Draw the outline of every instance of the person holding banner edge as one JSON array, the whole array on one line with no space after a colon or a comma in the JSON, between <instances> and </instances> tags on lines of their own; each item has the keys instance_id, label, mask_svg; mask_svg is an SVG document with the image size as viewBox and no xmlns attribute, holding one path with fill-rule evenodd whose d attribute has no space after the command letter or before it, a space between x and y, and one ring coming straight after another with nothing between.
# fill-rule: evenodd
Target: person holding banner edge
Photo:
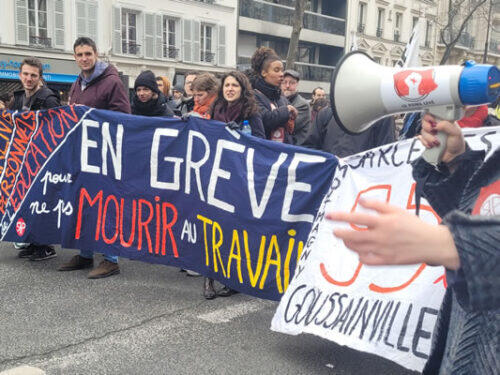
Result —
<instances>
[{"instance_id":1,"label":"person holding banner edge","mask_svg":"<svg viewBox=\"0 0 500 375\"><path fill-rule=\"evenodd\" d=\"M127 113L131 112L130 103L125 88L118 75L117 69L112 65L99 60L96 44L92 39L85 37L79 37L74 44L74 57L77 64L81 70L81 73L70 89L70 104L81 104L96 108L113 110ZM69 262L60 265L58 271L71 271L89 268L93 267L94 250L86 249L81 249L80 254L72 257ZM103 261L86 276L91 279L108 277L120 273L120 269L118 263L118 257L106 254Z\"/></svg>"},{"instance_id":2,"label":"person holding banner edge","mask_svg":"<svg viewBox=\"0 0 500 375\"><path fill-rule=\"evenodd\" d=\"M361 232L348 229L335 229L334 234L345 242L347 247L358 253L362 263L369 265L381 265L426 263L430 265L441 265L445 266L448 285L435 328L431 353L423 372L425 374L448 374L463 373L494 374L500 371L499 345L500 273L500 207L497 201L500 194L500 149L496 149L486 161L484 151L473 151L468 148L458 124L445 121L438 121L428 113L423 119L420 139L426 148L438 147L439 141L436 136L438 130L448 135L445 152L438 170L420 158L413 165L413 174L418 183L423 183L423 193L434 209L443 219L442 225L430 225L404 210L386 203L374 201L363 201L360 205L378 214L334 212L327 215L327 219L366 226L367 230Z\"/></svg>"}]
</instances>

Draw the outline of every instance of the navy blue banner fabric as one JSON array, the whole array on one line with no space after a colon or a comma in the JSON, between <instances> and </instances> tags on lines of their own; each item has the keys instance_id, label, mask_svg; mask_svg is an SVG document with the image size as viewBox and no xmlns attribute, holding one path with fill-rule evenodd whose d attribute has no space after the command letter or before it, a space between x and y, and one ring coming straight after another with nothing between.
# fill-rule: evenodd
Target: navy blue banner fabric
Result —
<instances>
[{"instance_id":1,"label":"navy blue banner fabric","mask_svg":"<svg viewBox=\"0 0 500 375\"><path fill-rule=\"evenodd\" d=\"M338 162L336 158L324 153L260 139L230 130L219 122L193 118L186 120L136 116L76 106L36 112L14 113L4 111L0 116L0 206L2 239L7 241L60 244L65 248L88 249L101 253L189 269L214 278L234 289L262 298L278 300L288 285L320 204L331 183Z\"/></svg>"}]
</instances>

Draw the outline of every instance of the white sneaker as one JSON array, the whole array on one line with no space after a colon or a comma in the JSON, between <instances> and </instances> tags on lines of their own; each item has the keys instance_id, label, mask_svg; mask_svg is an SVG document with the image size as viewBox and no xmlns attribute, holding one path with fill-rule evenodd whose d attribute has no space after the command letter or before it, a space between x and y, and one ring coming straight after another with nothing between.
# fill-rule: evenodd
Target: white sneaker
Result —
<instances>
[{"instance_id":1,"label":"white sneaker","mask_svg":"<svg viewBox=\"0 0 500 375\"><path fill-rule=\"evenodd\" d=\"M187 276L195 277L202 276L202 275L196 272L190 270L186 270L187 274Z\"/></svg>"},{"instance_id":2,"label":"white sneaker","mask_svg":"<svg viewBox=\"0 0 500 375\"><path fill-rule=\"evenodd\" d=\"M14 242L13 244L15 249L20 250L25 249L31 244L27 243Z\"/></svg>"}]
</instances>

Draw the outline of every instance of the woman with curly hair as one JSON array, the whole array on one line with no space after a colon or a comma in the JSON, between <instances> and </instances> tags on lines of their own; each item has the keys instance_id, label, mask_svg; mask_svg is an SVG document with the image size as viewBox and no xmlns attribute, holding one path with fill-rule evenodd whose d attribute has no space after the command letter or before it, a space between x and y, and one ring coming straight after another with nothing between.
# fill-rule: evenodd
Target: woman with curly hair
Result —
<instances>
[{"instance_id":1,"label":"woman with curly hair","mask_svg":"<svg viewBox=\"0 0 500 375\"><path fill-rule=\"evenodd\" d=\"M259 110L264 126L266 137L268 139L286 143L293 143L291 134L293 133L294 123L298 113L296 108L289 104L287 100L281 93L280 86L284 76L282 61L273 49L266 47L260 47L253 55L251 61L251 80L254 90Z\"/></svg>"},{"instance_id":2,"label":"woman with curly hair","mask_svg":"<svg viewBox=\"0 0 500 375\"><path fill-rule=\"evenodd\" d=\"M191 114L197 116L207 119L211 119L211 108L213 103L217 97L217 94L219 83L216 77L210 73L204 73L197 76L193 81L191 85L191 90L193 91L194 107Z\"/></svg>"},{"instance_id":3,"label":"woman with curly hair","mask_svg":"<svg viewBox=\"0 0 500 375\"><path fill-rule=\"evenodd\" d=\"M244 121L247 120L250 126L252 135L261 138L265 138L265 134L261 117L260 117L254 94L249 81L244 73L237 71L231 71L223 76L221 80L222 83L216 100L212 110L212 118L226 123L232 122L236 123L241 127Z\"/></svg>"}]
</instances>

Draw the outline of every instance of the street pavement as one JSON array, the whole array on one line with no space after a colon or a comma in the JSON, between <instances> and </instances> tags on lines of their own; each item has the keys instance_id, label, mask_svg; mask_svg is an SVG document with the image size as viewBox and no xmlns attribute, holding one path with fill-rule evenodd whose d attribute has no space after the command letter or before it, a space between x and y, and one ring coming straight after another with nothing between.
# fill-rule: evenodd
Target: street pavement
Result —
<instances>
[{"instance_id":1,"label":"street pavement","mask_svg":"<svg viewBox=\"0 0 500 375\"><path fill-rule=\"evenodd\" d=\"M58 258L36 263L17 258L17 252L10 243L0 243L0 372L23 364L38 368L49 374L304 374L373 374L396 375L415 374L385 359L350 349L311 335L290 336L274 332L269 328L277 303L240 294L208 301L202 297L202 277L188 277L175 268L120 259L121 274L106 279L88 280L86 276L87 271L59 272L55 268L78 252L58 249Z\"/></svg>"}]
</instances>

